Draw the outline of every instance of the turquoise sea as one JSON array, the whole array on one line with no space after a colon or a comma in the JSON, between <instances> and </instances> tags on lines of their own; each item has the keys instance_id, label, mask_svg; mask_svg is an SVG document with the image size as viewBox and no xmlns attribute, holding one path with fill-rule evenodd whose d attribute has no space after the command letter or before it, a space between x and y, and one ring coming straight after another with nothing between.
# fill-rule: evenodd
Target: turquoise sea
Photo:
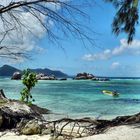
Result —
<instances>
[{"instance_id":1,"label":"turquoise sea","mask_svg":"<svg viewBox=\"0 0 140 140\"><path fill-rule=\"evenodd\" d=\"M66 81L39 81L36 87L32 90L32 94L35 100L36 100L35 103L42 107L45 107L49 109L58 115L60 115L72 117L92 117L111 118L115 117L119 115L125 115L132 114L140 112L140 80L138 79L112 79L111 81L105 82L98 82L87 80L88 81L81 80L83 81L72 80L70 79ZM14 81L9 79L11 78L6 78L2 77L4 78L0 78L0 88L4 89L5 94L9 98L19 99L20 97L20 90L21 90L23 86L21 81ZM119 98L114 98L110 96L102 94L101 90L117 90L120 94Z\"/></svg>"}]
</instances>

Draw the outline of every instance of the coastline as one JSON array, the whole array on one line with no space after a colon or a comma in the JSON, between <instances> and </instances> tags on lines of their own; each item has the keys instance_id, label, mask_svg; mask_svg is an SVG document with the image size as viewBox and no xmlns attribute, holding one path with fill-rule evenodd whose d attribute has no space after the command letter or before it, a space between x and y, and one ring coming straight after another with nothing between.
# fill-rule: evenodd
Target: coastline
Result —
<instances>
[{"instance_id":1,"label":"coastline","mask_svg":"<svg viewBox=\"0 0 140 140\"><path fill-rule=\"evenodd\" d=\"M0 140L8 140L6 139L15 140L49 140L66 140L66 139L70 140L74 139L75 140L101 140L99 139L106 140L110 139L113 140L137 140L137 139L140 135L140 113L132 115L126 116L120 116L110 120L97 119L87 118L75 119L69 118L65 118L57 120L45 120L42 116L43 114L50 113L50 110L36 106L37 105L28 106L24 103L16 100L10 100L6 98L3 93L3 95L1 95L1 101L5 101L1 108L0 107L1 115L1 129L4 130L0 132ZM7 122L8 120L10 120L8 125ZM7 124L7 126L4 125ZM126 134L129 133L129 135Z\"/></svg>"},{"instance_id":2,"label":"coastline","mask_svg":"<svg viewBox=\"0 0 140 140\"><path fill-rule=\"evenodd\" d=\"M64 114L65 116L72 117L77 117L81 116L86 117L90 117L95 116L97 119L99 115L103 119L111 118L111 119L115 116L134 114L139 111L140 105L140 86L139 88L140 81L135 80L127 81L119 80L107 82L82 81L68 80L66 81L39 81L33 92L34 99L36 100L36 104L40 106L45 108L49 108L51 110L55 113ZM14 81L2 79L1 82L1 88L3 88L8 98L19 99L19 92L22 88L21 83L20 81ZM120 94L120 97L115 99L109 96L105 95L103 95L101 91L105 89L112 90L117 88ZM5 85L7 86L2 86ZM75 101L77 102L72 102Z\"/></svg>"},{"instance_id":3,"label":"coastline","mask_svg":"<svg viewBox=\"0 0 140 140\"><path fill-rule=\"evenodd\" d=\"M49 99L55 101L54 107L57 106L55 111L53 108L49 109L54 111L49 113L47 119L45 116L45 121L44 125L49 122L49 124L47 129L45 125L45 129L48 134L43 134L41 129L41 133L34 134L29 136L30 135L23 135L16 130L15 129L15 134L11 128L9 131L0 132L0 139L3 140L11 139L35 140L52 140L52 135L56 134L56 136L59 135L59 138L63 140L62 136L68 135L69 136L73 126L76 123L80 124L80 128L84 129L84 127L89 128L90 124L93 128L93 131L85 130L89 133L85 133L80 136L77 132L78 127L76 126L72 134L72 138L76 140L94 140L96 137L96 140L106 137L105 140L109 139L114 140L120 140L124 139L129 140L125 135L131 131L132 131L131 135L135 135L138 137L137 133L139 134L140 129L138 128L134 129L130 124L134 123L137 126L140 121L140 114L133 115L135 110L132 110L128 107L131 111L131 115L126 109L127 113L123 116L118 114L114 115L117 111L119 114L119 110L117 110L117 106L120 110L121 108L118 104L127 105L129 102L129 106L136 105L139 103L139 99L132 98L128 99L128 94L124 94L125 96L122 95L121 97L117 99L107 96L100 94L101 86L110 85L112 84L112 82L100 83L89 81L88 82L82 81L83 87L79 88L79 92L71 90L71 85L77 88L77 86L81 85L81 82L74 81L69 84L69 81L65 82L52 82L46 81L39 83L38 89L42 88L42 89L39 95L35 93L36 97L40 96L44 98L37 98L39 99L38 105L47 108L45 107L51 108L46 103L52 103ZM68 103L72 103L69 105L74 105L74 114L77 109L78 117L71 117L73 115L57 114L56 110L61 112L58 107L64 107L62 106L58 106L62 103L64 103L66 112L71 111L73 114L73 110L67 110L73 107L68 107ZM47 89L45 84L50 85L52 90L53 86L55 90L46 94ZM92 116L88 116L87 112L91 111L92 112L97 111L97 117L89 113ZM65 128L61 135L59 133L61 129L65 124L71 122ZM19 82L17 81L10 83L9 87L13 86ZM56 130L52 129L53 124L56 123L56 128L58 127L60 128ZM76 104L73 104L74 96L77 100ZM94 87L98 87L99 84L100 90L94 90ZM58 94L57 99L54 93L59 90ZM64 93L64 98L60 99L60 95L63 97L63 94L60 94L60 92ZM59 88L63 85L66 88L62 90ZM119 132L119 128L123 130L123 132ZM107 106L109 110L104 111ZM115 109L116 107L116 112L112 113ZM52 130L48 132L48 128L51 129ZM131 140L137 140L135 137ZM56 102L59 100L64 102ZM88 104L81 104L86 103L88 100ZM91 94L93 90L95 93ZM53 96L56 98L53 100L55 98L50 98ZM90 100L90 103L96 103L94 104L89 104ZM66 93L67 90L70 94ZM91 101L91 95L93 95ZM69 96L71 98L65 98ZM66 101L61 99L67 99ZM125 116L129 114L129 117ZM116 116L120 116L117 119ZM81 121L85 121L82 124ZM114 136L117 139L113 139ZM137 95L133 97L138 97ZM114 107L111 105L113 103ZM77 104L78 101L80 104ZM120 84L122 85L122 81ZM43 104L39 104L40 102ZM114 110L111 109L114 108ZM87 127L84 126L87 125ZM123 134L123 136L120 135ZM124 85L125 87L125 82ZM137 82L136 85L137 87Z\"/></svg>"},{"instance_id":4,"label":"coastline","mask_svg":"<svg viewBox=\"0 0 140 140\"><path fill-rule=\"evenodd\" d=\"M87 137L80 138L76 138L72 140L139 140L140 136L140 124L136 124L138 125L126 125L118 126L110 128L105 132L103 134L99 134ZM18 135L12 132L6 132L8 133L3 132L0 132L0 140L20 140L18 139L23 140L52 140L52 139L50 135L33 135L29 136L25 135ZM62 138L61 140L63 140Z\"/></svg>"},{"instance_id":5,"label":"coastline","mask_svg":"<svg viewBox=\"0 0 140 140\"><path fill-rule=\"evenodd\" d=\"M140 136L140 124L136 124L138 125L125 125L113 127L107 130L105 133L92 136L83 138L75 139L73 140L139 140Z\"/></svg>"},{"instance_id":6,"label":"coastline","mask_svg":"<svg viewBox=\"0 0 140 140\"><path fill-rule=\"evenodd\" d=\"M51 111L53 110L48 110L50 111L46 114L43 114L44 119L50 121L54 121L59 120L65 118L78 119L85 118L89 118L95 120L99 120L97 119L104 120L112 120L116 118L116 117L131 116L135 114L136 114L140 113L138 112L127 114L119 115L115 115L109 116L111 115L106 116L102 116L104 115L98 117L94 116L90 115L92 116L81 115L75 116L76 115L73 116L65 114L58 113Z\"/></svg>"}]
</instances>

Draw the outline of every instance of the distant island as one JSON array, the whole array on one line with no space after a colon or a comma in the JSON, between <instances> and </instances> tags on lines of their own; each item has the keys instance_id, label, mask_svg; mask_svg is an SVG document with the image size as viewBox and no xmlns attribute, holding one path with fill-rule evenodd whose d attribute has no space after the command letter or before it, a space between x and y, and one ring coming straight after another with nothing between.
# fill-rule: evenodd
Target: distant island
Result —
<instances>
[{"instance_id":1,"label":"distant island","mask_svg":"<svg viewBox=\"0 0 140 140\"><path fill-rule=\"evenodd\" d=\"M82 72L84 73L78 73L74 76L69 76L69 75L58 70L53 70L46 68L38 68L34 69L28 69L32 72L38 73L37 74L37 79L40 80L57 80L58 77L61 80L66 80L68 78L73 78L75 80L85 80L102 81L109 81L109 78L105 77L99 77L94 75L90 73ZM23 70L19 69L9 65L2 65L4 66L0 67L0 76L2 76L13 77L11 78L17 80L21 79L22 73Z\"/></svg>"},{"instance_id":2,"label":"distant island","mask_svg":"<svg viewBox=\"0 0 140 140\"><path fill-rule=\"evenodd\" d=\"M49 76L54 75L54 76L59 78L60 77L67 77L65 78L70 77L68 75L58 70L52 70L47 68L41 69L43 68L38 68L36 69L29 69L33 72L40 73L42 73ZM22 70L21 70L9 65L2 65L4 66L0 67L0 76L10 76L10 78L13 74L14 73L18 71L18 72L22 72Z\"/></svg>"}]
</instances>

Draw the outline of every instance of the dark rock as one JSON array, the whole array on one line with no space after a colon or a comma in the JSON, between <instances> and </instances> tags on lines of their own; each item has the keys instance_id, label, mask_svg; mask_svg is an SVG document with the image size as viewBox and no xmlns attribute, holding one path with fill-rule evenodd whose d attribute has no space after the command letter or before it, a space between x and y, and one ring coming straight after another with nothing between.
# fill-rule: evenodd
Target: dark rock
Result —
<instances>
[{"instance_id":1,"label":"dark rock","mask_svg":"<svg viewBox=\"0 0 140 140\"><path fill-rule=\"evenodd\" d=\"M15 100L8 100L5 96L5 95L3 96L0 92L0 100L4 102L0 103L0 123L1 129L9 129L14 128L18 125L17 124L21 122L21 120L31 120L33 119L44 120L42 114L48 113L46 112L49 110L42 108L38 107L35 105L28 106L28 105L23 102L22 102Z\"/></svg>"},{"instance_id":2,"label":"dark rock","mask_svg":"<svg viewBox=\"0 0 140 140\"><path fill-rule=\"evenodd\" d=\"M14 80L21 80L22 75L21 74L20 72L15 72L12 77L11 79Z\"/></svg>"},{"instance_id":3,"label":"dark rock","mask_svg":"<svg viewBox=\"0 0 140 140\"><path fill-rule=\"evenodd\" d=\"M67 78L62 78L58 80L61 80L59 81L67 80Z\"/></svg>"},{"instance_id":4,"label":"dark rock","mask_svg":"<svg viewBox=\"0 0 140 140\"><path fill-rule=\"evenodd\" d=\"M30 104L30 107L33 111L34 109L34 113L35 112L38 114L49 114L50 112L51 111L45 108L40 107L36 105L32 104L31 106Z\"/></svg>"},{"instance_id":5,"label":"dark rock","mask_svg":"<svg viewBox=\"0 0 140 140\"><path fill-rule=\"evenodd\" d=\"M95 81L110 81L110 79L108 78L103 78L93 77L92 80Z\"/></svg>"},{"instance_id":6,"label":"dark rock","mask_svg":"<svg viewBox=\"0 0 140 140\"><path fill-rule=\"evenodd\" d=\"M100 78L99 81L110 81L110 79L108 78Z\"/></svg>"},{"instance_id":7,"label":"dark rock","mask_svg":"<svg viewBox=\"0 0 140 140\"><path fill-rule=\"evenodd\" d=\"M99 78L95 77L93 77L92 80L95 81L99 81Z\"/></svg>"},{"instance_id":8,"label":"dark rock","mask_svg":"<svg viewBox=\"0 0 140 140\"><path fill-rule=\"evenodd\" d=\"M85 73L86 72L82 73L78 73L74 79L77 80L82 80L91 79L95 77L96 76L91 75L93 74Z\"/></svg>"},{"instance_id":9,"label":"dark rock","mask_svg":"<svg viewBox=\"0 0 140 140\"><path fill-rule=\"evenodd\" d=\"M97 133L100 132L102 132L106 129L110 127L112 127L122 125L126 125L140 123L140 113L137 114L129 116L121 116L114 118L116 119L108 120L97 120L98 122L97 126L95 128Z\"/></svg>"},{"instance_id":10,"label":"dark rock","mask_svg":"<svg viewBox=\"0 0 140 140\"><path fill-rule=\"evenodd\" d=\"M42 117L42 116L33 111L32 109L25 104L13 101L10 101L4 105L0 108L0 114L2 115L3 121L1 127L1 128L6 129L14 128L18 125L16 124L19 123L22 119L29 120L36 118L41 119Z\"/></svg>"}]
</instances>

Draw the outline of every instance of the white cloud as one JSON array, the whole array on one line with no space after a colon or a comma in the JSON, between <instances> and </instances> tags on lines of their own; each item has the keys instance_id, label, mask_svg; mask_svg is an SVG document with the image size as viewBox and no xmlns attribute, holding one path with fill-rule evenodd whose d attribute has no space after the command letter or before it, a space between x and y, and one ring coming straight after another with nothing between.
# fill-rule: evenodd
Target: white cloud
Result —
<instances>
[{"instance_id":1,"label":"white cloud","mask_svg":"<svg viewBox=\"0 0 140 140\"><path fill-rule=\"evenodd\" d=\"M100 53L94 54L85 54L82 59L88 61L103 60L109 59L115 56L118 56L126 54L137 55L139 55L140 53L140 40L132 40L134 41L130 44L128 44L126 39L121 39L120 42L120 46L118 47L113 48L115 49L107 49Z\"/></svg>"},{"instance_id":2,"label":"white cloud","mask_svg":"<svg viewBox=\"0 0 140 140\"><path fill-rule=\"evenodd\" d=\"M120 65L120 63L118 62L113 62L111 66L111 69L115 69L119 67Z\"/></svg>"},{"instance_id":3,"label":"white cloud","mask_svg":"<svg viewBox=\"0 0 140 140\"><path fill-rule=\"evenodd\" d=\"M107 48L104 52L96 54L86 54L83 56L83 60L92 61L99 59L104 60L110 58L111 52L112 51L108 49Z\"/></svg>"},{"instance_id":4,"label":"white cloud","mask_svg":"<svg viewBox=\"0 0 140 140\"><path fill-rule=\"evenodd\" d=\"M7 21L10 21L10 29L14 28L15 26L17 27L16 30L13 30L9 32L3 41L0 45L3 46L7 46L7 48L0 50L0 56L3 56L8 53L27 53L34 51L39 52L43 49L36 45L36 38L42 38L46 33L46 31L37 18L36 19L33 15L26 11L22 11L22 9L19 10L22 12L14 11L13 11L16 16L22 23L22 29L15 20L11 19L11 18L7 13L3 14L3 15ZM51 20L47 19L47 17L41 14L37 13L36 13L42 22L42 23L47 24L48 28L50 28L53 26L53 22ZM5 29L3 23L3 22L0 18L0 40L1 40L4 34ZM46 5L53 10L58 10L60 9L60 5L57 5L53 3L50 3ZM1 3L1 5L7 6L10 2L17 2L22 0L3 0ZM15 59L12 61L19 62L23 62L24 60L22 56L21 57L17 57L15 61ZM33 0L25 0L28 1L35 1ZM8 30L7 27L6 30ZM9 51L10 48L10 52ZM11 55L10 57L12 57ZM13 57L15 57L14 55ZM24 28L25 27L27 28Z\"/></svg>"},{"instance_id":5,"label":"white cloud","mask_svg":"<svg viewBox=\"0 0 140 140\"><path fill-rule=\"evenodd\" d=\"M1 44L1 46L5 46L8 48L5 48L0 51L0 55L3 56L6 54L11 53L27 53L35 50L39 47L36 44L35 37L40 38L44 36L45 32L45 31L43 28L43 27L37 19L29 13L27 12L24 12L20 13L15 13L19 20L20 21L22 21L22 23L24 26L24 27L20 27L20 25L14 21L13 22L7 14L4 15L6 19L6 20L10 21L11 25L10 24L10 29L14 29L13 30L9 32ZM0 34L0 38L2 38L4 34L4 27L2 22L0 19L0 30L1 28ZM21 55L21 57L17 57L17 58L15 61L19 62L23 62L24 61L22 57ZM45 21L45 17L41 15L40 16L41 19L44 23ZM17 28L14 31L15 23ZM12 55L9 57L12 58ZM13 54L13 58L15 57ZM24 28L25 26L27 28ZM8 30L8 28L5 29Z\"/></svg>"},{"instance_id":6,"label":"white cloud","mask_svg":"<svg viewBox=\"0 0 140 140\"><path fill-rule=\"evenodd\" d=\"M121 39L120 42L121 45L120 46L115 48L115 49L112 50L112 55L120 55L124 53L139 54L140 50L140 40L133 40L133 41L129 46L126 39Z\"/></svg>"}]
</instances>

